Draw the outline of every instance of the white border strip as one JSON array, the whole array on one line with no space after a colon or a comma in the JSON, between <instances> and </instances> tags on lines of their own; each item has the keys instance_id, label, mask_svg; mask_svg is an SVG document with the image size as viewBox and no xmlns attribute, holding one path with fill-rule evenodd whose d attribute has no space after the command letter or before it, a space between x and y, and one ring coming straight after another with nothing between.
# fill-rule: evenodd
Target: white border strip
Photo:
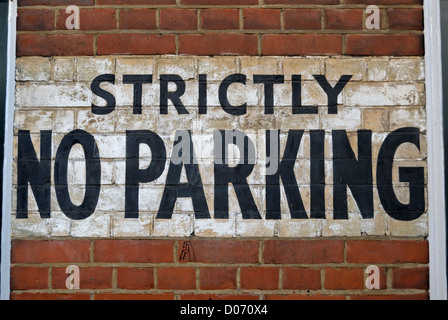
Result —
<instances>
[{"instance_id":1,"label":"white border strip","mask_svg":"<svg viewBox=\"0 0 448 320\"><path fill-rule=\"evenodd\" d=\"M429 230L430 282L430 298L433 300L447 300L446 242L446 231L445 218L446 210L445 203L444 158L443 113L443 93L441 47L440 10L440 1L426 0L424 2L426 69L427 122L428 158L428 176Z\"/></svg>"},{"instance_id":2,"label":"white border strip","mask_svg":"<svg viewBox=\"0 0 448 320\"><path fill-rule=\"evenodd\" d=\"M1 243L2 247L1 254L1 300L9 300L10 294L10 262L11 240L11 218L12 188L13 144L13 126L14 104L15 72L16 44L16 28L17 6L17 0L9 0L8 28L7 53L7 81L5 117L5 146L4 159L3 178L2 229L1 235L2 239Z\"/></svg>"}]
</instances>

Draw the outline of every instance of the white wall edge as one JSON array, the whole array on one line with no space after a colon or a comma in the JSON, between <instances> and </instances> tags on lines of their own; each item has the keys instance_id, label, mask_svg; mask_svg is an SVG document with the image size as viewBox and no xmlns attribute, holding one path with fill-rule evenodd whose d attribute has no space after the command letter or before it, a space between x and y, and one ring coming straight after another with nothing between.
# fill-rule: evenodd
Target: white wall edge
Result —
<instances>
[{"instance_id":1,"label":"white wall edge","mask_svg":"<svg viewBox=\"0 0 448 320\"><path fill-rule=\"evenodd\" d=\"M442 60L441 55L440 0L424 0L425 38L426 81L427 115L428 165L428 185L429 247L430 269L430 296L431 300L447 300L446 250L446 235L445 214L446 210L445 197L444 162L443 106Z\"/></svg>"},{"instance_id":2,"label":"white wall edge","mask_svg":"<svg viewBox=\"0 0 448 320\"><path fill-rule=\"evenodd\" d=\"M5 114L5 144L3 178L3 195L2 210L3 214L2 221L2 230L1 271L1 300L9 300L10 296L10 272L11 232L11 215L12 193L13 139L13 129L15 78L16 39L17 0L10 0L8 20L8 34L7 73L6 107Z\"/></svg>"}]
</instances>

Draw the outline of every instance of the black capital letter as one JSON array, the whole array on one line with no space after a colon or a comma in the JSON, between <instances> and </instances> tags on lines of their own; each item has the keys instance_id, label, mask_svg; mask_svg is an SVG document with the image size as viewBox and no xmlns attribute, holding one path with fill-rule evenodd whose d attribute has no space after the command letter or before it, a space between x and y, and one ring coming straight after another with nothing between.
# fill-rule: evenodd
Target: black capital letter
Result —
<instances>
[{"instance_id":1,"label":"black capital letter","mask_svg":"<svg viewBox=\"0 0 448 320\"><path fill-rule=\"evenodd\" d=\"M133 84L134 86L134 91L133 114L142 114L142 85L152 83L152 75L123 75L123 83L126 84Z\"/></svg>"},{"instance_id":2,"label":"black capital letter","mask_svg":"<svg viewBox=\"0 0 448 320\"><path fill-rule=\"evenodd\" d=\"M54 173L55 186L58 202L61 209L67 217L73 220L82 220L87 218L94 212L98 202L101 186L101 167L99 151L93 136L82 130L75 130L66 135L61 142L56 155ZM72 147L76 144L80 144L84 150L86 166L86 183L85 196L82 204L79 206L74 205L70 198L67 179L68 164L68 160Z\"/></svg>"},{"instance_id":3,"label":"black capital letter","mask_svg":"<svg viewBox=\"0 0 448 320\"><path fill-rule=\"evenodd\" d=\"M30 184L38 207L41 218L50 218L51 212L51 151L52 131L41 131L40 156L40 162L38 159L30 135L30 131L19 130L18 135L18 148L17 179L18 186L17 193L17 219L28 219L28 183Z\"/></svg>"},{"instance_id":4,"label":"black capital letter","mask_svg":"<svg viewBox=\"0 0 448 320\"><path fill-rule=\"evenodd\" d=\"M420 151L420 132L418 128L403 128L390 133L384 142L380 150L378 158L377 177L377 182L379 195L382 205L385 210L392 218L402 221L411 221L420 217L425 211L426 204L425 201L425 192L424 167L399 167L399 176L400 182L408 182L410 193L410 204L402 204L397 198L394 191L392 179L392 171L395 153L399 146L405 143L413 143Z\"/></svg>"},{"instance_id":5,"label":"black capital letter","mask_svg":"<svg viewBox=\"0 0 448 320\"><path fill-rule=\"evenodd\" d=\"M316 106L302 106L302 82L301 75L292 75L292 106L293 114L318 114L318 107Z\"/></svg>"},{"instance_id":6,"label":"black capital letter","mask_svg":"<svg viewBox=\"0 0 448 320\"><path fill-rule=\"evenodd\" d=\"M374 219L373 198L373 184L372 161L372 145L371 140L372 132L368 130L358 130L358 158L357 160L351 147L345 130L335 130L333 133L333 165L334 187L333 197L334 207L334 219L348 219L347 198L347 187L348 185L364 219Z\"/></svg>"},{"instance_id":7,"label":"black capital letter","mask_svg":"<svg viewBox=\"0 0 448 320\"><path fill-rule=\"evenodd\" d=\"M182 142L189 150L180 149L179 154L174 154L174 149L172 155L164 191L158 213L156 219L171 219L176 201L178 197L191 198L192 201L196 219L210 219L210 216L203 187L198 165L195 163L195 155L190 131L184 131L182 135L178 135L174 145L178 144ZM181 175L183 165L185 167L188 183L180 183ZM185 150L189 155L189 159L180 160L184 155ZM187 142L179 140L183 137L189 137ZM179 163L176 161L177 164L173 163L173 158L179 158Z\"/></svg>"},{"instance_id":8,"label":"black capital letter","mask_svg":"<svg viewBox=\"0 0 448 320\"><path fill-rule=\"evenodd\" d=\"M92 81L91 86L91 91L98 96L106 100L106 107L98 107L92 103L91 108L93 113L99 115L105 115L109 114L115 110L116 105L116 101L115 97L111 93L100 88L100 84L104 82L108 82L114 84L115 84L115 74L104 74L98 76Z\"/></svg>"},{"instance_id":9,"label":"black capital letter","mask_svg":"<svg viewBox=\"0 0 448 320\"><path fill-rule=\"evenodd\" d=\"M180 76L176 75L160 75L160 114L168 114L168 100L171 100L176 109L179 114L189 114L187 110L184 106L180 99L180 98L185 92L186 88L184 80ZM168 82L172 82L176 84L176 91L170 92L168 90Z\"/></svg>"},{"instance_id":10,"label":"black capital letter","mask_svg":"<svg viewBox=\"0 0 448 320\"><path fill-rule=\"evenodd\" d=\"M318 82L322 88L326 93L328 97L328 110L329 114L337 114L338 112L337 103L338 105L338 97L347 84L351 79L353 75L343 75L335 86L336 87L332 87L330 83L329 83L324 75L314 75L314 77Z\"/></svg>"},{"instance_id":11,"label":"black capital letter","mask_svg":"<svg viewBox=\"0 0 448 320\"><path fill-rule=\"evenodd\" d=\"M267 212L266 219L281 219L280 188L280 177L281 177L292 219L308 219L301 196L297 181L295 177L294 168L304 130L290 130L289 133L283 157L278 166L278 170L276 174L266 176L266 200ZM277 145L281 145L279 141Z\"/></svg>"},{"instance_id":12,"label":"black capital letter","mask_svg":"<svg viewBox=\"0 0 448 320\"><path fill-rule=\"evenodd\" d=\"M226 112L232 115L241 115L246 114L247 103L236 107L231 105L228 100L227 93L230 86L234 83L240 83L246 85L246 76L242 74L234 74L230 75L224 79L219 88L219 100L222 108Z\"/></svg>"},{"instance_id":13,"label":"black capital letter","mask_svg":"<svg viewBox=\"0 0 448 320\"><path fill-rule=\"evenodd\" d=\"M247 182L247 178L253 171L255 161L250 163L248 154L255 154L255 148L253 143L247 135L240 131L232 130L216 130L214 136L214 140L215 163L214 167L215 177L215 193L214 197L215 215L215 219L229 219L229 210L228 195L229 183L232 183L243 215L243 219L262 219L254 200L249 186ZM245 154L238 165L234 167L229 167L228 160L226 156L229 144L237 144L241 155ZM236 139L244 140L244 148L240 143L236 143ZM226 132L228 137L233 135L233 141L229 141L230 139L226 138Z\"/></svg>"},{"instance_id":14,"label":"black capital letter","mask_svg":"<svg viewBox=\"0 0 448 320\"><path fill-rule=\"evenodd\" d=\"M264 84L265 102L265 114L274 114L274 84L280 84L284 83L284 76L282 75L254 75L253 80L255 84Z\"/></svg>"},{"instance_id":15,"label":"black capital letter","mask_svg":"<svg viewBox=\"0 0 448 320\"><path fill-rule=\"evenodd\" d=\"M162 139L154 132L147 130L139 130L135 131L126 131L126 176L125 199L125 218L139 218L139 183L145 183L153 181L160 177L164 170L166 158L166 149ZM148 145L151 151L152 158L149 167L143 170L139 169L140 148L140 144L144 144Z\"/></svg>"}]
</instances>

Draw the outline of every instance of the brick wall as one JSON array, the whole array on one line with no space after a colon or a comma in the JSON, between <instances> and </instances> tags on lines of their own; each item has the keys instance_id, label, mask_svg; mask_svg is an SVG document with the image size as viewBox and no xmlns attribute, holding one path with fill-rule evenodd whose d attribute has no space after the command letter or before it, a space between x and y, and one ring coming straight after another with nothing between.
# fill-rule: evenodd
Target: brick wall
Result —
<instances>
[{"instance_id":1,"label":"brick wall","mask_svg":"<svg viewBox=\"0 0 448 320\"><path fill-rule=\"evenodd\" d=\"M181 299L243 299L247 300L304 299L428 299L428 247L426 241L404 240L190 240L14 240L13 245L12 264L12 299ZM74 263L80 267L81 277L81 290L76 292L65 289L65 269L68 263ZM381 272L381 287L373 294L364 287L366 276L365 269L371 263L378 264ZM185 241L192 247L189 255L182 255Z\"/></svg>"},{"instance_id":2,"label":"brick wall","mask_svg":"<svg viewBox=\"0 0 448 320\"><path fill-rule=\"evenodd\" d=\"M65 30L67 0L19 0L17 47L16 93L11 282L11 299L262 299L427 299L429 295L428 212L411 221L399 221L386 211L378 195L377 176L378 153L387 136L399 128L419 128L420 147L407 145L396 153L393 178L395 192L403 203L410 202L409 183L400 181L397 165L426 168L426 123L422 0L361 1L357 0L70 0L81 9L81 30ZM310 187L308 179L310 160L310 130L323 130L325 135L325 219L291 219L286 198L282 192L282 220L266 220L266 184L264 175L257 167L248 180L255 201L263 218L259 221L242 219L238 198L230 194L230 219L196 219L191 203L179 198L172 220L158 220L157 215L168 169L153 183L140 186L139 219L125 219L126 157L126 130L153 130L166 140L167 154L172 152L173 130L198 128L197 123L208 140L211 130L237 129L246 131L285 130L281 141L283 150L288 130L305 130L304 147L299 150L297 163L305 169L296 171L306 211L310 212ZM30 187L28 193L28 217L17 218L19 134L28 129L38 158L43 130L52 130L52 167L62 138L73 130L84 130L94 136L101 156L101 195L94 214L81 221L69 219L60 202L51 177L51 218L43 218ZM348 220L334 219L332 130L346 130L356 156L356 134L360 129L373 131L374 219L363 219L352 193L348 195ZM180 116L170 104L167 116L159 112L160 74L178 74L186 81L186 93L181 98L189 114ZM217 89L223 78L232 72L247 75L246 91L231 91L234 105L247 102L247 114L237 117L222 112ZM116 96L117 106L113 113L101 116L92 114L91 103L101 104L89 88L98 74L115 74L115 87L105 85ZM327 97L313 77L314 73L324 75L334 86L343 73L353 75L338 101L338 115L329 115ZM74 202L81 203L84 195L85 169L83 154L77 150L69 160L71 197ZM123 74L153 74L153 86L144 85L143 114L132 114L133 87L123 83ZM275 115L263 115L265 96L261 86L253 81L253 74L285 75L285 83L274 86ZM295 115L291 113L291 75L302 75L304 104L318 106L318 115ZM213 165L200 167L207 202L213 215L214 192ZM198 83L201 74L206 74L209 81L208 114L198 115ZM365 8L372 3L381 9L381 30L367 30ZM65 286L67 265L79 265L81 274L81 290L68 290ZM370 264L380 267L380 290L365 289L366 269Z\"/></svg>"},{"instance_id":3,"label":"brick wall","mask_svg":"<svg viewBox=\"0 0 448 320\"><path fill-rule=\"evenodd\" d=\"M154 54L209 55L231 54L240 55L422 55L424 48L423 41L422 0L394 1L343 1L339 0L317 1L256 0L214 1L166 0L142 1L93 1L73 0L69 4L80 5L81 29L68 31L65 26L67 1L19 0L18 38L18 56L34 55L55 56L63 55ZM365 8L370 4L375 4L381 7L381 30L367 30L365 24L366 15Z\"/></svg>"}]
</instances>

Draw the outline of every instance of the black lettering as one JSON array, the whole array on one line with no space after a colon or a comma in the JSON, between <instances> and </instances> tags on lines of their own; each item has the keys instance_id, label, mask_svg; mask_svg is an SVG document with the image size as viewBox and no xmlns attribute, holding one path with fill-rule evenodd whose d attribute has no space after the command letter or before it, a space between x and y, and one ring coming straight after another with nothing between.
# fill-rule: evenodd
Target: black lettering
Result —
<instances>
[{"instance_id":1,"label":"black lettering","mask_svg":"<svg viewBox=\"0 0 448 320\"><path fill-rule=\"evenodd\" d=\"M400 182L409 182L410 204L402 204L396 197L393 186L392 175L393 165L395 154L399 146L405 143L410 143L415 145L420 151L420 132L418 128L403 128L390 133L384 142L380 150L378 158L377 175L377 184L380 200L384 209L392 218L402 221L411 221L420 217L425 211L426 206L425 199L425 194L424 167L399 167L399 176Z\"/></svg>"},{"instance_id":2,"label":"black lettering","mask_svg":"<svg viewBox=\"0 0 448 320\"><path fill-rule=\"evenodd\" d=\"M311 152L311 166L310 170L311 184L311 219L326 219L325 212L325 174L324 151L325 134L324 130L310 130Z\"/></svg>"},{"instance_id":3,"label":"black lettering","mask_svg":"<svg viewBox=\"0 0 448 320\"><path fill-rule=\"evenodd\" d=\"M199 77L199 93L198 104L199 114L207 114L207 75L205 74L200 74Z\"/></svg>"},{"instance_id":4,"label":"black lettering","mask_svg":"<svg viewBox=\"0 0 448 320\"><path fill-rule=\"evenodd\" d=\"M162 139L154 132L147 130L143 130L139 131L126 131L126 172L125 203L125 218L139 218L139 183L145 183L153 181L160 177L164 170L166 159L166 150ZM139 169L140 149L140 144L146 144L150 148L152 157L150 165L145 169Z\"/></svg>"},{"instance_id":5,"label":"black lettering","mask_svg":"<svg viewBox=\"0 0 448 320\"><path fill-rule=\"evenodd\" d=\"M232 142L225 138L227 131L227 136L230 131L220 130L215 132L215 163L214 167L215 177L215 192L214 197L215 219L229 219L228 185L232 182L242 213L243 219L262 219L254 200L249 186L247 182L247 178L253 171L255 160L251 164L248 154L255 154L255 148L252 142L247 135L240 131L230 130L235 139L244 137L244 147L241 146L240 143L236 144L234 139ZM234 167L230 167L227 162L226 155L227 146L233 143L237 145L241 154L244 154L244 160Z\"/></svg>"},{"instance_id":6,"label":"black lettering","mask_svg":"<svg viewBox=\"0 0 448 320\"><path fill-rule=\"evenodd\" d=\"M346 131L342 130L335 130L333 133L333 165L334 187L333 197L334 211L334 219L348 219L347 198L347 186L349 186L353 196L360 210L361 214L364 219L374 219L373 198L372 149L371 138L372 132L368 130L358 130L358 160L355 155L350 145Z\"/></svg>"},{"instance_id":7,"label":"black lettering","mask_svg":"<svg viewBox=\"0 0 448 320\"><path fill-rule=\"evenodd\" d=\"M96 95L102 98L106 101L106 107L99 107L91 103L91 109L94 114L101 115L105 115L109 114L115 110L116 104L116 100L113 94L109 92L104 90L100 88L101 83L106 82L113 84L115 84L115 74L105 74L97 76L92 82L91 85L91 91Z\"/></svg>"},{"instance_id":8,"label":"black lettering","mask_svg":"<svg viewBox=\"0 0 448 320\"><path fill-rule=\"evenodd\" d=\"M30 131L19 130L18 135L17 185L17 219L28 219L28 184L30 184L38 207L41 218L50 218L51 212L51 148L52 142L51 131L41 131L40 154L40 162L38 159L30 135Z\"/></svg>"},{"instance_id":9,"label":"black lettering","mask_svg":"<svg viewBox=\"0 0 448 320\"><path fill-rule=\"evenodd\" d=\"M185 92L186 88L184 80L180 76L176 75L160 75L160 114L168 114L168 100L171 100L176 109L179 114L189 114L187 110L184 106L180 99L180 98ZM168 84L171 82L176 84L176 90L172 92L168 91Z\"/></svg>"},{"instance_id":10,"label":"black lettering","mask_svg":"<svg viewBox=\"0 0 448 320\"><path fill-rule=\"evenodd\" d=\"M265 114L274 114L274 84L280 84L284 83L284 76L282 75L254 75L253 80L255 84L264 84L265 102Z\"/></svg>"},{"instance_id":11,"label":"black lettering","mask_svg":"<svg viewBox=\"0 0 448 320\"><path fill-rule=\"evenodd\" d=\"M316 106L302 106L302 84L301 75L292 75L292 108L293 114L318 114L318 107Z\"/></svg>"},{"instance_id":12,"label":"black lettering","mask_svg":"<svg viewBox=\"0 0 448 320\"><path fill-rule=\"evenodd\" d=\"M240 106L233 106L229 103L227 95L228 90L230 86L235 83L240 83L246 85L246 76L242 74L234 74L230 75L224 79L219 88L219 100L222 108L226 112L232 115L237 115L235 116L246 114L247 103Z\"/></svg>"},{"instance_id":13,"label":"black lettering","mask_svg":"<svg viewBox=\"0 0 448 320\"><path fill-rule=\"evenodd\" d=\"M201 178L198 165L194 163L195 158L193 144L190 131L186 131L189 138L186 147L189 148L189 159L185 159L176 164L171 161L170 164L164 191L157 217L159 219L171 219L176 201L180 197L192 198L192 201L196 219L210 219L210 216ZM184 184L180 182L183 165L184 166L188 182ZM179 150L179 154L175 154L173 150L172 160L176 157L180 158L184 158L184 148ZM181 142L181 135L175 142L175 146Z\"/></svg>"},{"instance_id":14,"label":"black lettering","mask_svg":"<svg viewBox=\"0 0 448 320\"><path fill-rule=\"evenodd\" d=\"M126 84L133 84L134 95L133 104L133 114L142 114L142 85L144 84L148 84L152 83L152 75L123 75L123 83Z\"/></svg>"},{"instance_id":15,"label":"black lettering","mask_svg":"<svg viewBox=\"0 0 448 320\"><path fill-rule=\"evenodd\" d=\"M95 211L99 198L101 186L101 165L99 151L93 136L82 130L75 130L66 135L61 142L56 155L54 173L55 188L59 206L66 216L73 220L82 220L88 218ZM67 176L68 170L68 161L71 150L75 144L80 144L84 150L86 167L86 181L85 196L81 205L77 206L71 201L68 186Z\"/></svg>"},{"instance_id":16,"label":"black lettering","mask_svg":"<svg viewBox=\"0 0 448 320\"><path fill-rule=\"evenodd\" d=\"M280 177L281 177L292 219L308 219L303 203L295 176L294 169L301 141L304 131L302 130L290 130L288 136L284 154L281 163L279 160L278 170L276 174L266 176L266 202L267 212L266 219L281 219L280 182ZM281 145L279 141L277 145Z\"/></svg>"},{"instance_id":17,"label":"black lettering","mask_svg":"<svg viewBox=\"0 0 448 320\"><path fill-rule=\"evenodd\" d=\"M343 75L335 86L336 87L332 87L330 83L329 83L324 75L314 75L314 77L318 82L327 95L328 97L328 114L338 114L338 97L347 84L351 79L353 75Z\"/></svg>"}]
</instances>

